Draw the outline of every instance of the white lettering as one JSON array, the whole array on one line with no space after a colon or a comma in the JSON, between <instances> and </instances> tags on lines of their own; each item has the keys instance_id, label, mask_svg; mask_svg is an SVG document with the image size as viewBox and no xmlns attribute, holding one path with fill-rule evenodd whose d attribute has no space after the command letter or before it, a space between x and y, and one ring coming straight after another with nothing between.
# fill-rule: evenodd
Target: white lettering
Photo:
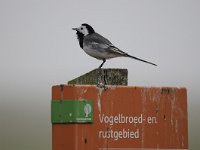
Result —
<instances>
[{"instance_id":1,"label":"white lettering","mask_svg":"<svg viewBox=\"0 0 200 150\"><path fill-rule=\"evenodd\" d=\"M131 123L132 124L142 124L145 120L145 119L141 113L140 116L125 116L122 114L120 114L116 116L109 116L102 114L103 115L99 114L99 117L100 123L107 123L111 125L120 123L121 124ZM157 118L153 118L154 120L153 124L154 122L155 124L156 119Z\"/></svg>"},{"instance_id":2,"label":"white lettering","mask_svg":"<svg viewBox=\"0 0 200 150\"><path fill-rule=\"evenodd\" d=\"M141 124L145 123L149 124L153 124L157 123L157 119L156 117L148 116L143 116L143 114L132 116L128 116L121 114L115 115L111 115L99 114L99 119L100 123L104 123L111 126L110 127L109 130L103 131L99 131L99 138L111 139L118 140L123 138L127 139L131 138L132 139L136 139L140 137L140 130L138 129L131 130L131 129L124 128L116 130L112 130L113 128L111 127L115 124L132 124L136 125L133 127L137 127L136 124Z\"/></svg>"},{"instance_id":3,"label":"white lettering","mask_svg":"<svg viewBox=\"0 0 200 150\"><path fill-rule=\"evenodd\" d=\"M115 140L121 139L124 138L139 138L139 129L138 129L135 131L130 131L129 129L125 130L127 129L124 129L120 131L112 131L114 130L106 131L99 131L99 138L107 138L107 139L111 138Z\"/></svg>"},{"instance_id":4,"label":"white lettering","mask_svg":"<svg viewBox=\"0 0 200 150\"><path fill-rule=\"evenodd\" d=\"M150 124L157 123L156 118L157 117L148 117L147 119L147 123Z\"/></svg>"}]
</instances>

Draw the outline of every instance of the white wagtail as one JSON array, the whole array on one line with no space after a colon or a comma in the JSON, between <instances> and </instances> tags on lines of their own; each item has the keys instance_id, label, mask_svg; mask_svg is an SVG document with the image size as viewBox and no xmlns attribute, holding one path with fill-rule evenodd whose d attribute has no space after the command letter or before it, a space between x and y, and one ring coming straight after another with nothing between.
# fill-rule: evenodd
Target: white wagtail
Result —
<instances>
[{"instance_id":1,"label":"white wagtail","mask_svg":"<svg viewBox=\"0 0 200 150\"><path fill-rule=\"evenodd\" d=\"M152 65L157 66L156 64L141 59L130 55L122 51L118 48L113 45L110 41L101 35L95 32L93 28L89 25L85 23L80 26L81 27L76 28L72 28L72 29L77 31L77 36L79 43L80 47L89 55L97 59L102 60L103 60L103 63L98 67L101 68L108 58L109 59L117 57L129 57L143 62L148 63Z\"/></svg>"}]
</instances>

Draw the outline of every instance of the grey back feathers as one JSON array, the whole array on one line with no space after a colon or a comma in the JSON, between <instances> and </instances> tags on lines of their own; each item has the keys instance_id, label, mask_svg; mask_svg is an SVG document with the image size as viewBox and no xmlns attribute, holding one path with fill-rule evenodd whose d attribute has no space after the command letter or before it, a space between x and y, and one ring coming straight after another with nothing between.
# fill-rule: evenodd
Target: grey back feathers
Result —
<instances>
[{"instance_id":1,"label":"grey back feathers","mask_svg":"<svg viewBox=\"0 0 200 150\"><path fill-rule=\"evenodd\" d=\"M106 48L112 45L112 43L110 41L99 34L97 33L92 33L94 34L90 34L84 37L84 45L88 45L90 44L95 47L99 46L98 47Z\"/></svg>"}]
</instances>

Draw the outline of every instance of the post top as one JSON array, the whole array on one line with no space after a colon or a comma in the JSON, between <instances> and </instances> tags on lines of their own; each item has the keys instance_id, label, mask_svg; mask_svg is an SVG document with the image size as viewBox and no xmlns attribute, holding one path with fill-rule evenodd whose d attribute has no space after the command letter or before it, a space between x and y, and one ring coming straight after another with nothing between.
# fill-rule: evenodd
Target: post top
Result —
<instances>
[{"instance_id":1,"label":"post top","mask_svg":"<svg viewBox=\"0 0 200 150\"><path fill-rule=\"evenodd\" d=\"M68 84L72 84L89 85L95 85L101 83L99 84L110 85L128 85L128 71L127 69L113 68L103 68L99 69L95 69L76 78L72 80L68 81Z\"/></svg>"}]
</instances>

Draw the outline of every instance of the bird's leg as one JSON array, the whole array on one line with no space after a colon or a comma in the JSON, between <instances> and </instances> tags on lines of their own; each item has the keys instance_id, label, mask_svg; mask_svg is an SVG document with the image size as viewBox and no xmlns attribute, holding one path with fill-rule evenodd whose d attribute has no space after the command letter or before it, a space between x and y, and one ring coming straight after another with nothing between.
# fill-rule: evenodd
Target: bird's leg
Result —
<instances>
[{"instance_id":1,"label":"bird's leg","mask_svg":"<svg viewBox=\"0 0 200 150\"><path fill-rule=\"evenodd\" d=\"M106 59L103 59L103 61L101 65L100 64L99 69L103 66L106 61Z\"/></svg>"}]
</instances>

